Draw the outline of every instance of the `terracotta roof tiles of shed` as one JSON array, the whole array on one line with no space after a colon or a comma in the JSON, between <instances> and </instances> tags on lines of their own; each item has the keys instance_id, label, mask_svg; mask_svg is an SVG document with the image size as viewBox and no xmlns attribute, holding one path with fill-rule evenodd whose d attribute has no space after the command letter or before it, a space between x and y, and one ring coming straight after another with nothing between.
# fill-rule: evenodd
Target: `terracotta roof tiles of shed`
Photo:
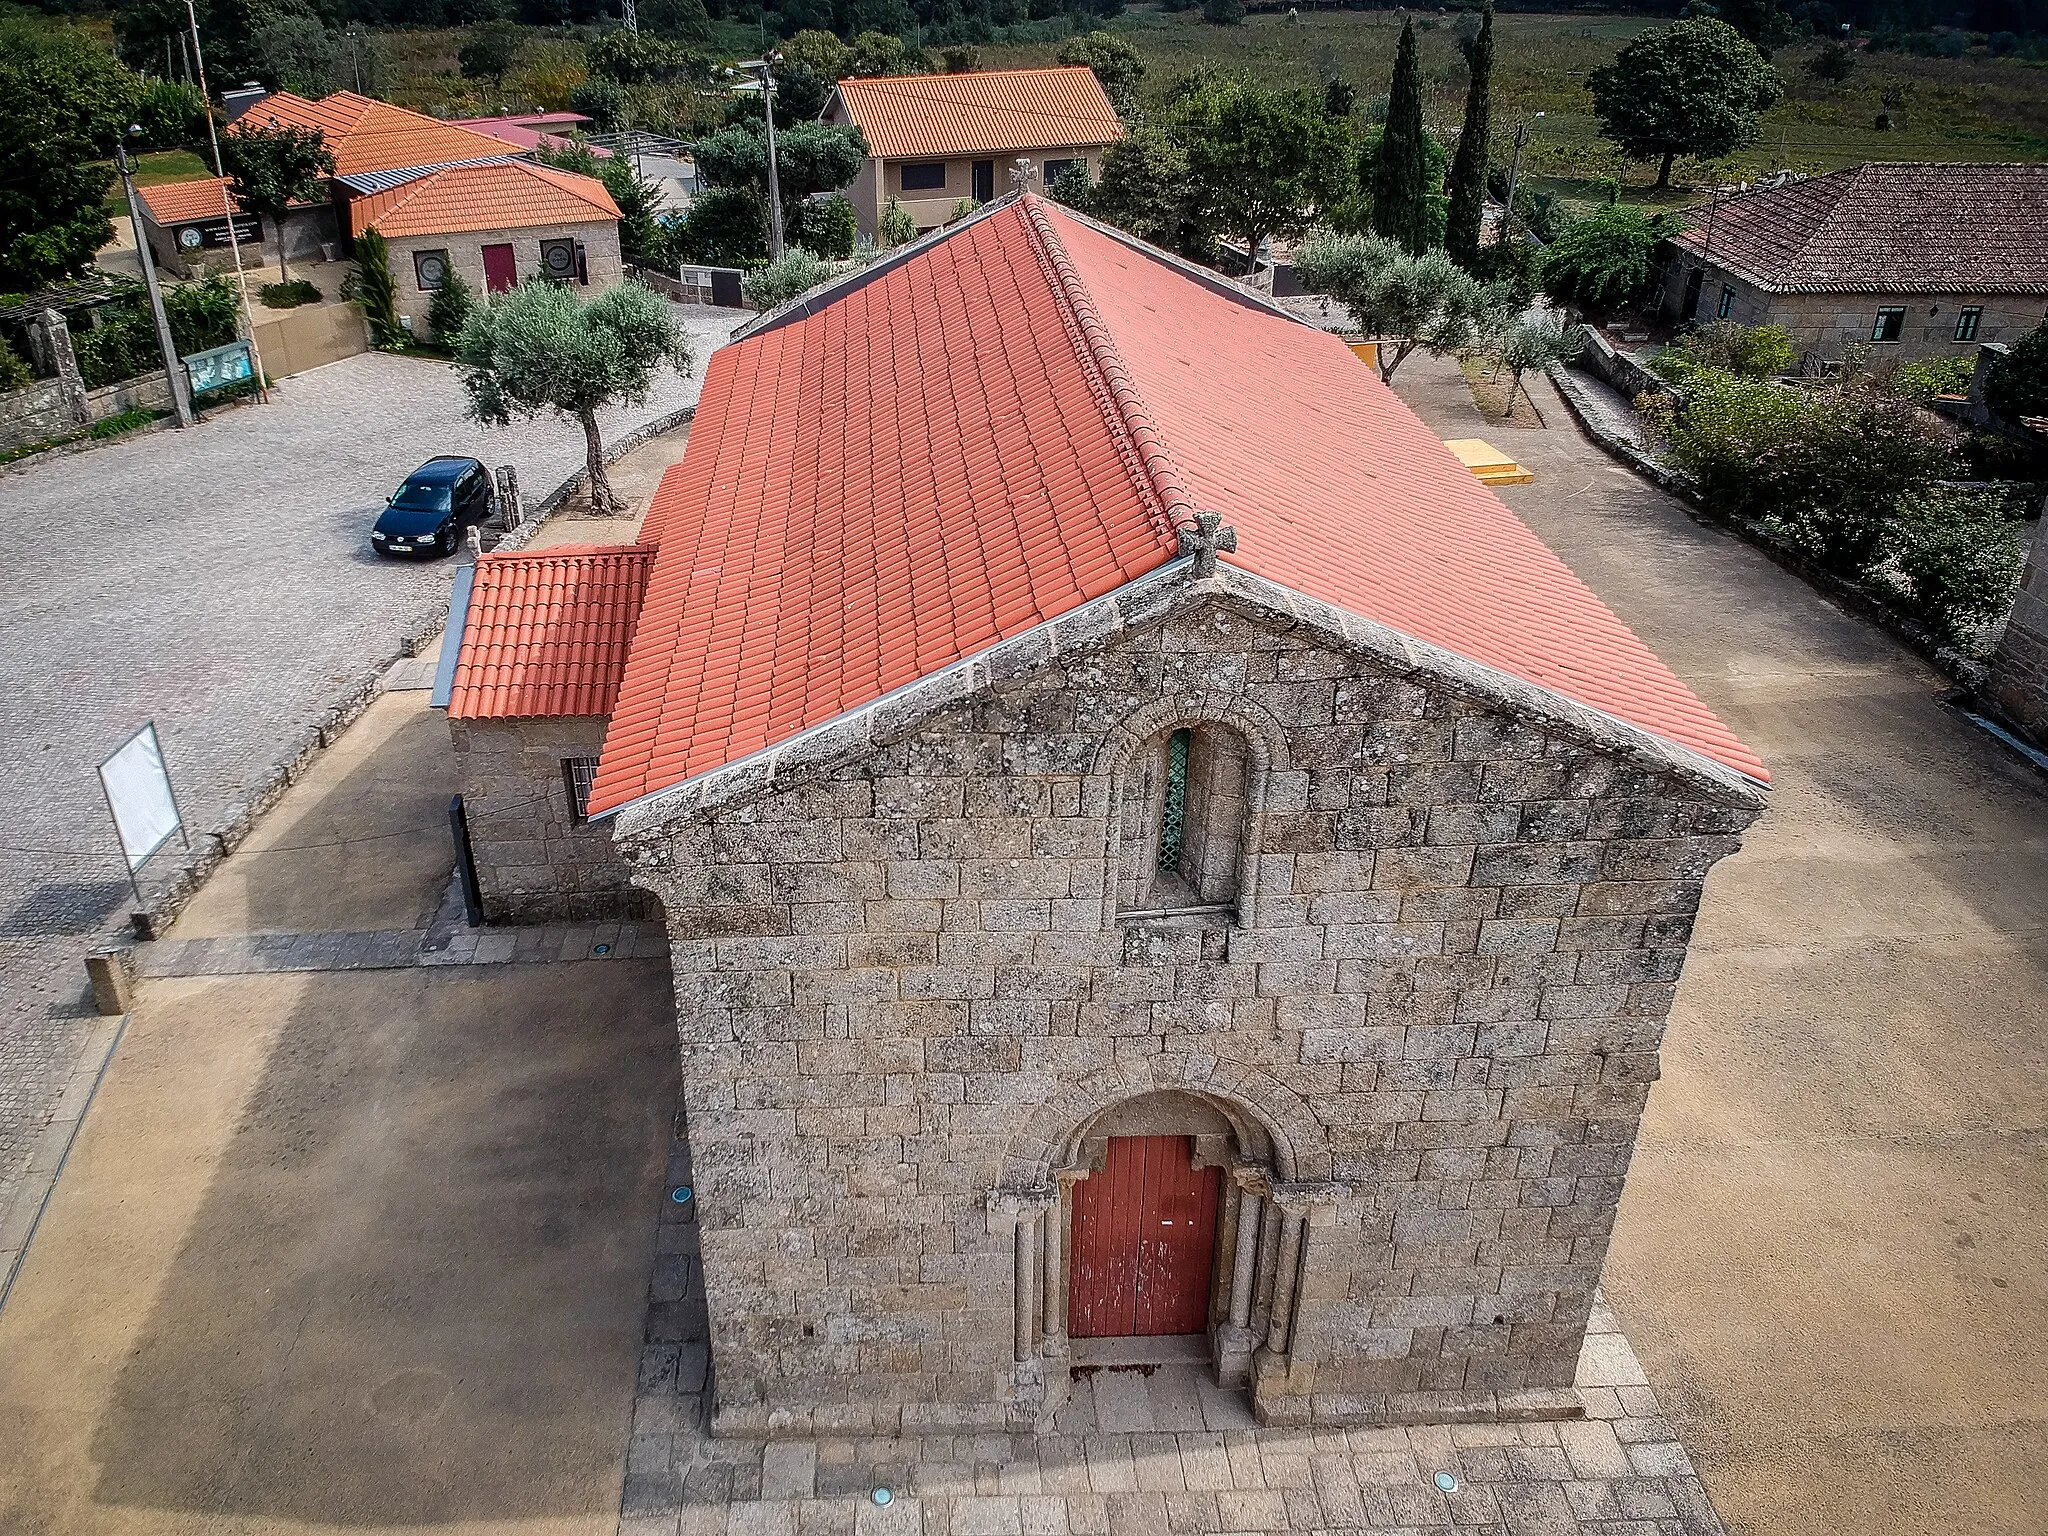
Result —
<instances>
[{"instance_id":1,"label":"terracotta roof tiles of shed","mask_svg":"<svg viewBox=\"0 0 2048 1536\"><path fill-rule=\"evenodd\" d=\"M137 187L137 191L145 204L152 220L161 227L225 216L222 192L224 182L218 177L206 177L194 180Z\"/></svg>"},{"instance_id":2,"label":"terracotta roof tiles of shed","mask_svg":"<svg viewBox=\"0 0 2048 1536\"><path fill-rule=\"evenodd\" d=\"M338 91L315 102L282 90L258 101L237 122L320 128L335 158L337 175L468 160L504 151L502 142L481 133L348 91Z\"/></svg>"},{"instance_id":3,"label":"terracotta roof tiles of shed","mask_svg":"<svg viewBox=\"0 0 2048 1536\"><path fill-rule=\"evenodd\" d=\"M1196 509L1219 511L1240 535L1235 565L1596 709L1761 781L1761 761L1337 339L1041 198L1002 203L889 263L771 316L712 356L689 447L655 498L660 546L590 802L593 814L616 808L762 750L1080 606L1175 558L1175 526Z\"/></svg>"},{"instance_id":4,"label":"terracotta roof tiles of shed","mask_svg":"<svg viewBox=\"0 0 2048 1536\"><path fill-rule=\"evenodd\" d=\"M450 719L610 715L624 670L629 640L641 609L655 550L646 545L592 545L484 555L477 560L449 698Z\"/></svg>"},{"instance_id":5,"label":"terracotta roof tiles of shed","mask_svg":"<svg viewBox=\"0 0 2048 1536\"><path fill-rule=\"evenodd\" d=\"M620 217L618 207L603 184L593 178L509 158L443 168L389 190L353 201L349 206L352 236L373 226L388 238L433 234L574 224Z\"/></svg>"},{"instance_id":6,"label":"terracotta roof tiles of shed","mask_svg":"<svg viewBox=\"0 0 2048 1536\"><path fill-rule=\"evenodd\" d=\"M1084 65L912 76L851 78L839 82L836 93L851 119L860 126L874 156L886 159L940 157L1107 144L1123 137L1122 124L1093 71Z\"/></svg>"},{"instance_id":7,"label":"terracotta roof tiles of shed","mask_svg":"<svg viewBox=\"0 0 2048 1536\"><path fill-rule=\"evenodd\" d=\"M1771 291L1798 293L1843 292L1918 294L2048 293L2048 164L1960 164L1879 162L1737 194L1709 208L1688 210L1689 228L1673 240Z\"/></svg>"}]
</instances>

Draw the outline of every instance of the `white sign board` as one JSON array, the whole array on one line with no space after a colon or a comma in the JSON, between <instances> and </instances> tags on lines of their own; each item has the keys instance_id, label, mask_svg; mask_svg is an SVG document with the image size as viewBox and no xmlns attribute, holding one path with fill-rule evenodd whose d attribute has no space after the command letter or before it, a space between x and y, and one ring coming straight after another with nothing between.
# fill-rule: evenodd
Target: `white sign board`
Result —
<instances>
[{"instance_id":1,"label":"white sign board","mask_svg":"<svg viewBox=\"0 0 2048 1536\"><path fill-rule=\"evenodd\" d=\"M143 726L98 766L104 792L132 874L174 834L181 832L181 820L153 722Z\"/></svg>"}]
</instances>

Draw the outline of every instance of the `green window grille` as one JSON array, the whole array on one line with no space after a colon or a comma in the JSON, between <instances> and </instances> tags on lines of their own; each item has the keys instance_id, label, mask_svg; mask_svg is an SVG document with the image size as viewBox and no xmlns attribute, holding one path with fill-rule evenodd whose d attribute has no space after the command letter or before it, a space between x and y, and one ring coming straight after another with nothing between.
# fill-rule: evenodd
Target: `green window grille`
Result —
<instances>
[{"instance_id":1,"label":"green window grille","mask_svg":"<svg viewBox=\"0 0 2048 1536\"><path fill-rule=\"evenodd\" d=\"M1166 760L1165 798L1159 843L1158 866L1161 870L1178 872L1181 860L1186 814L1187 774L1191 735L1188 729L1174 731L1168 742Z\"/></svg>"}]
</instances>

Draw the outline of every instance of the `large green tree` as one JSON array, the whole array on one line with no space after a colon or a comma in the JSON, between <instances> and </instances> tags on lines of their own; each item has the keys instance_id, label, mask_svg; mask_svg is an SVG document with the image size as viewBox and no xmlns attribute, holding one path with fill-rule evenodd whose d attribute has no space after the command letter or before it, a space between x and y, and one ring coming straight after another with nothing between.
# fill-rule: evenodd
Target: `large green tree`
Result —
<instances>
[{"instance_id":1,"label":"large green tree","mask_svg":"<svg viewBox=\"0 0 2048 1536\"><path fill-rule=\"evenodd\" d=\"M1486 0L1478 32L1467 50L1470 75L1463 125L1449 177L1446 247L1453 259L1470 271L1479 264L1490 131L1490 78L1494 57L1492 0Z\"/></svg>"},{"instance_id":2,"label":"large green tree","mask_svg":"<svg viewBox=\"0 0 2048 1536\"><path fill-rule=\"evenodd\" d=\"M1137 93L1146 69L1142 56L1127 41L1107 31L1096 30L1069 39L1061 45L1057 55L1058 63L1069 65L1084 65L1092 69L1112 104L1121 116L1130 117L1137 109Z\"/></svg>"},{"instance_id":3,"label":"large green tree","mask_svg":"<svg viewBox=\"0 0 2048 1536\"><path fill-rule=\"evenodd\" d=\"M638 282L621 283L585 303L570 286L532 280L498 296L468 319L455 345L472 417L498 426L551 409L578 422L586 437L589 504L604 515L625 510L606 475L598 412L613 405L644 402L659 368L669 364L687 376L694 361L669 303Z\"/></svg>"},{"instance_id":4,"label":"large green tree","mask_svg":"<svg viewBox=\"0 0 2048 1536\"><path fill-rule=\"evenodd\" d=\"M1632 204L1607 205L1565 226L1541 256L1539 268L1545 291L1558 300L1597 315L1622 309L1644 296L1653 275L1653 257L1657 245L1677 227L1673 219Z\"/></svg>"},{"instance_id":5,"label":"large green tree","mask_svg":"<svg viewBox=\"0 0 2048 1536\"><path fill-rule=\"evenodd\" d=\"M776 166L786 225L793 222L796 206L815 193L839 191L856 177L867 157L867 144L858 126L803 122L778 129ZM765 128L757 121L745 121L699 140L695 156L700 173L708 186L750 188L765 196L767 163Z\"/></svg>"},{"instance_id":6,"label":"large green tree","mask_svg":"<svg viewBox=\"0 0 2048 1536\"><path fill-rule=\"evenodd\" d=\"M1199 220L1185 147L1160 123L1140 121L1104 152L1100 177L1078 205L1085 211L1150 243L1199 260L1212 254L1210 242Z\"/></svg>"},{"instance_id":7,"label":"large green tree","mask_svg":"<svg viewBox=\"0 0 2048 1536\"><path fill-rule=\"evenodd\" d=\"M458 68L465 79L492 81L494 90L502 91L504 75L516 64L527 34L525 29L509 21L491 19L473 28L458 52Z\"/></svg>"},{"instance_id":8,"label":"large green tree","mask_svg":"<svg viewBox=\"0 0 2048 1536\"><path fill-rule=\"evenodd\" d=\"M1430 225L1426 137L1422 113L1422 87L1413 20L1405 22L1398 44L1387 117L1375 159L1371 222L1374 232L1419 255L1428 245Z\"/></svg>"},{"instance_id":9,"label":"large green tree","mask_svg":"<svg viewBox=\"0 0 2048 1536\"><path fill-rule=\"evenodd\" d=\"M310 202L320 196L322 180L335 172L335 159L320 129L243 118L220 138L221 164L237 202L247 211L270 219L277 233L281 280L288 281L283 215L291 204Z\"/></svg>"},{"instance_id":10,"label":"large green tree","mask_svg":"<svg viewBox=\"0 0 2048 1536\"><path fill-rule=\"evenodd\" d=\"M1187 156L1190 184L1200 220L1217 236L1242 242L1253 259L1266 239L1298 237L1319 221L1349 190L1354 149L1349 123L1326 116L1320 90L1273 90L1237 75L1214 75L1180 98L1173 110L1172 131Z\"/></svg>"},{"instance_id":11,"label":"large green tree","mask_svg":"<svg viewBox=\"0 0 2048 1536\"><path fill-rule=\"evenodd\" d=\"M0 290L28 290L82 273L112 232L103 204L114 174L102 164L131 120L140 84L107 48L83 29L40 22L0 22Z\"/></svg>"},{"instance_id":12,"label":"large green tree","mask_svg":"<svg viewBox=\"0 0 2048 1536\"><path fill-rule=\"evenodd\" d=\"M1613 62L1593 72L1589 80L1602 133L1632 159L1661 161L1656 187L1668 187L1674 160L1680 153L1713 159L1754 143L1760 135L1759 115L1782 96L1782 81L1754 44L1725 22L1697 17L1648 30L1624 45Z\"/></svg>"}]
</instances>

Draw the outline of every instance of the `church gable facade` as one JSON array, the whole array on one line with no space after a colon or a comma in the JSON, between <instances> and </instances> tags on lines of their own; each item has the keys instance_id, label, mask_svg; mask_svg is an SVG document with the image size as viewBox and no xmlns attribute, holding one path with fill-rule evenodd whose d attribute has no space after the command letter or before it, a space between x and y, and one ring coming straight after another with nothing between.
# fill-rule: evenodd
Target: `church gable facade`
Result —
<instances>
[{"instance_id":1,"label":"church gable facade","mask_svg":"<svg viewBox=\"0 0 2048 1536\"><path fill-rule=\"evenodd\" d=\"M1076 1367L1193 1349L1270 1424L1361 1424L1568 1415L1575 1364L1704 879L1762 807L1755 783L1693 752L1229 566L1182 561L843 718L619 814L620 856L669 921L720 1433L914 1433L1047 1427Z\"/></svg>"}]
</instances>

